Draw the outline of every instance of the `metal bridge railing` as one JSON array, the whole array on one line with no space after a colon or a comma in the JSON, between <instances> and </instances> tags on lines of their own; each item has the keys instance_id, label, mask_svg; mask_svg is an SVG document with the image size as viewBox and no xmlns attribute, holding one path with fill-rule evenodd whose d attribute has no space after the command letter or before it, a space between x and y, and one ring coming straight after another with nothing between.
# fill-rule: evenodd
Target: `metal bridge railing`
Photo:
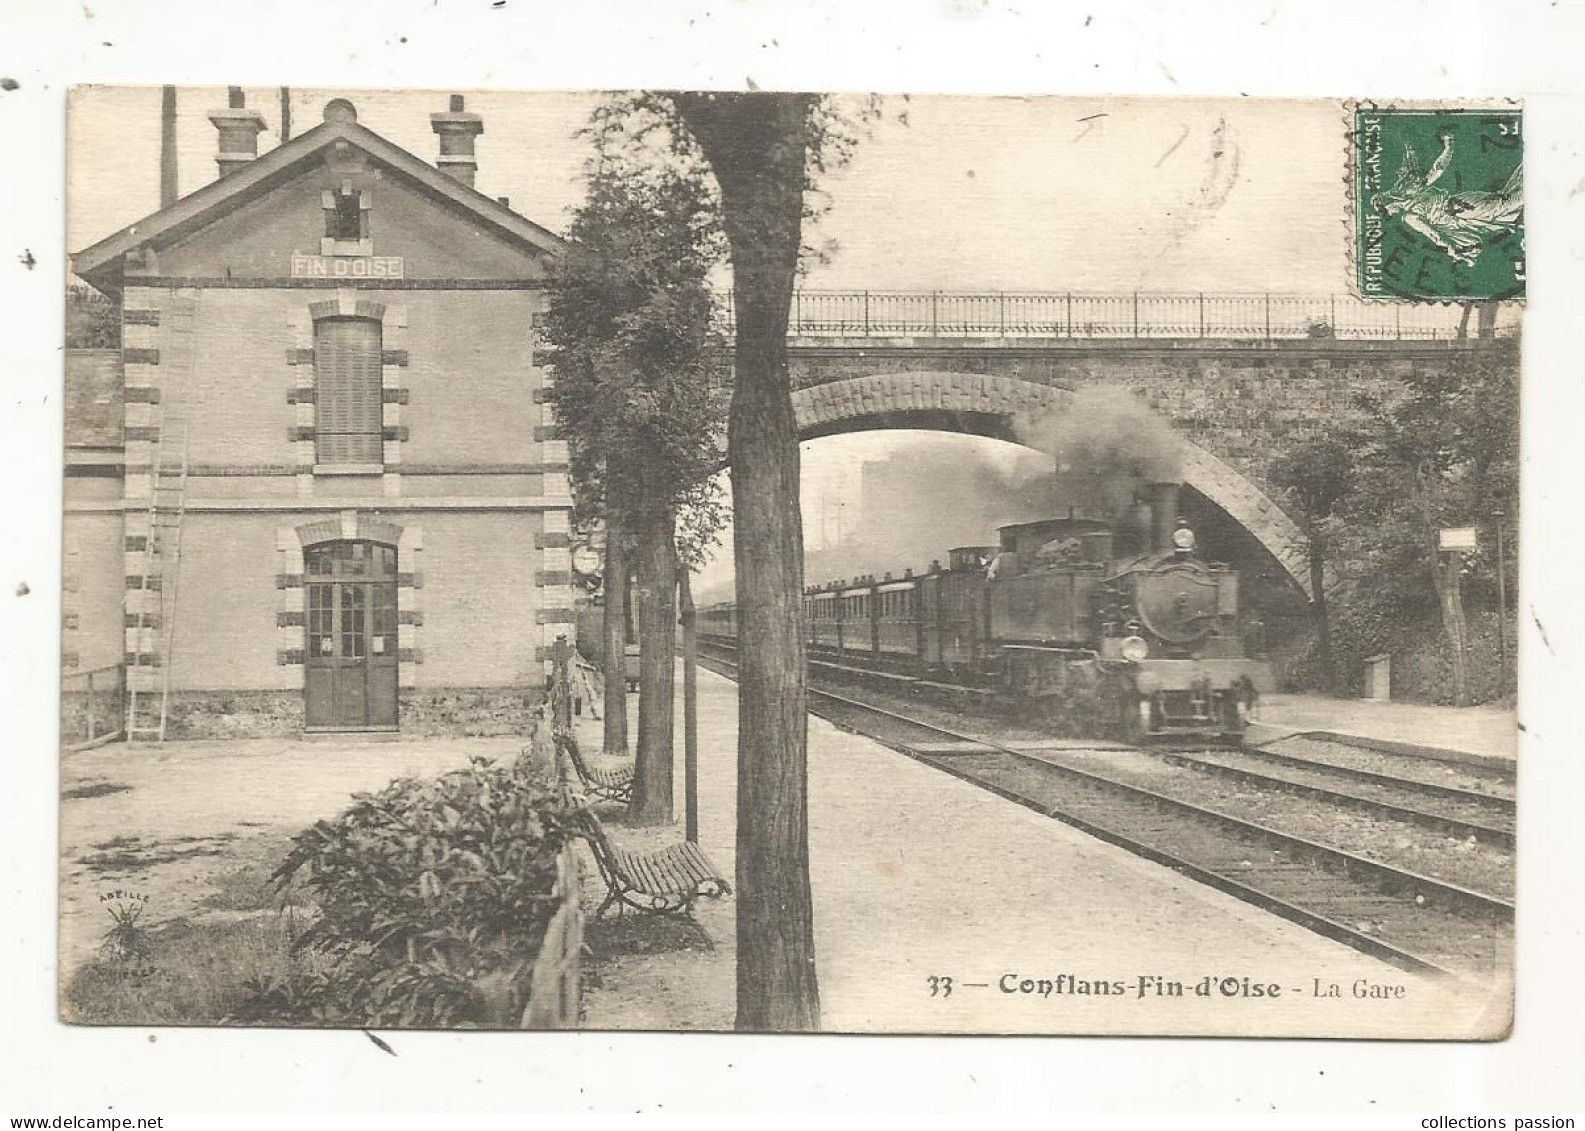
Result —
<instances>
[{"instance_id":1,"label":"metal bridge railing","mask_svg":"<svg viewBox=\"0 0 1585 1131\"><path fill-rule=\"evenodd\" d=\"M1432 340L1457 338L1464 311L1460 306L1366 302L1350 295L1165 293L991 292L986 293L796 290L788 322L790 336L875 337L936 336L1103 339L1146 338ZM719 308L722 332L735 328L730 291ZM1511 331L1518 317L1506 309L1497 332ZM1476 335L1477 316L1472 311L1467 320L1467 336Z\"/></svg>"}]
</instances>

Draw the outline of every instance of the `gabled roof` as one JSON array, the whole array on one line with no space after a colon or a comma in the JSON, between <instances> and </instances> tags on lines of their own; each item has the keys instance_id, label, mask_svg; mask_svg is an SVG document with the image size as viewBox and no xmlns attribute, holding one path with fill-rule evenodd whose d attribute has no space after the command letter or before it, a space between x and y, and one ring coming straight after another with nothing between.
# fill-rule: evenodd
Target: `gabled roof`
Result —
<instances>
[{"instance_id":1,"label":"gabled roof","mask_svg":"<svg viewBox=\"0 0 1585 1131\"><path fill-rule=\"evenodd\" d=\"M104 292L119 291L124 255L145 245L159 249L184 237L249 201L296 177L338 141L357 147L376 162L401 175L424 192L462 210L512 244L537 255L560 256L568 246L563 239L475 189L464 184L356 122L336 120L324 122L185 197L73 255L73 272Z\"/></svg>"}]
</instances>

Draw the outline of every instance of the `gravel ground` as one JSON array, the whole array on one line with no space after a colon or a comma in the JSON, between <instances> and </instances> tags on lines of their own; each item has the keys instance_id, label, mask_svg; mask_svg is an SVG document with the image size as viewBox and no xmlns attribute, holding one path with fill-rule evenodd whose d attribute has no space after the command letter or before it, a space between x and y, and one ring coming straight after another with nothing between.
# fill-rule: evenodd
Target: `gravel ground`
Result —
<instances>
[{"instance_id":1,"label":"gravel ground","mask_svg":"<svg viewBox=\"0 0 1585 1131\"><path fill-rule=\"evenodd\" d=\"M1197 766L1210 766L1251 773L1277 781L1335 791L1346 795L1427 814L1465 821L1478 826L1512 832L1514 827L1512 804L1484 793L1449 795L1429 791L1426 783L1404 784L1399 781L1355 776L1353 772L1311 761L1278 762L1243 750L1195 751L1164 756L1169 760Z\"/></svg>"},{"instance_id":2,"label":"gravel ground","mask_svg":"<svg viewBox=\"0 0 1585 1131\"><path fill-rule=\"evenodd\" d=\"M1517 794L1511 777L1458 764L1380 752L1348 744L1296 736L1265 744L1261 749L1268 749L1275 753L1432 784L1452 787L1512 799Z\"/></svg>"},{"instance_id":3,"label":"gravel ground","mask_svg":"<svg viewBox=\"0 0 1585 1131\"><path fill-rule=\"evenodd\" d=\"M349 804L351 793L379 789L395 777L433 775L466 765L469 754L514 758L523 744L520 738L471 738L378 742L276 739L168 743L160 747L129 747L121 743L61 756L60 953L63 978L96 950L108 922L100 897L120 889L148 897L144 926L201 913L199 903L219 890L214 882L318 819L335 815Z\"/></svg>"},{"instance_id":4,"label":"gravel ground","mask_svg":"<svg viewBox=\"0 0 1585 1131\"><path fill-rule=\"evenodd\" d=\"M1466 838L1454 837L1401 821L1374 816L1276 790L1216 777L1187 767L1169 765L1147 753L1066 751L1045 757L1304 838L1503 898L1512 899L1515 867L1512 852Z\"/></svg>"}]
</instances>

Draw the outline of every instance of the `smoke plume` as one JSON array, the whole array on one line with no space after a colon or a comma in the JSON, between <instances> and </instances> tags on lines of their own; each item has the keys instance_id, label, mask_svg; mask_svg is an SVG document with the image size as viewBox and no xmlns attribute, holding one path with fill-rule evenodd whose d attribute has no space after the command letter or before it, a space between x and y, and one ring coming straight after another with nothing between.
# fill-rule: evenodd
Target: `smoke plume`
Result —
<instances>
[{"instance_id":1,"label":"smoke plume","mask_svg":"<svg viewBox=\"0 0 1585 1131\"><path fill-rule=\"evenodd\" d=\"M1073 507L1086 517L1116 520L1131 503L1141 485L1151 482L1176 482L1181 479L1182 441L1172 427L1148 406L1123 389L1101 386L1086 386L1076 391L1067 407L1049 417L1024 423L1022 434L1028 442L1051 455L1056 467L1053 498L1061 511Z\"/></svg>"},{"instance_id":2,"label":"smoke plume","mask_svg":"<svg viewBox=\"0 0 1585 1131\"><path fill-rule=\"evenodd\" d=\"M1055 512L1049 461L1030 452L1009 469L945 438L920 437L863 466L860 505L849 510L852 525L843 527L841 539L819 546L820 538L806 536L805 575L811 585L864 573L901 575L906 568L923 573L934 559L946 560L948 549L959 546L996 544L998 526L1048 517ZM806 531L825 528L825 518L820 513L805 513Z\"/></svg>"}]
</instances>

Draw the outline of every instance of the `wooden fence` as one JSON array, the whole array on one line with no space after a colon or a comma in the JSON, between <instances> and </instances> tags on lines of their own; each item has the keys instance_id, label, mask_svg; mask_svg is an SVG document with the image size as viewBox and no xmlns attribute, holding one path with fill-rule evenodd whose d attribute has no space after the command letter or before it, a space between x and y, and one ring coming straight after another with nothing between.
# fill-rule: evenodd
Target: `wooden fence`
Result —
<instances>
[{"instance_id":1,"label":"wooden fence","mask_svg":"<svg viewBox=\"0 0 1585 1131\"><path fill-rule=\"evenodd\" d=\"M556 893L560 902L551 920L540 950L531 970L530 995L520 1026L526 1029L569 1029L578 1027L581 1005L581 965L584 929L584 921L580 890L580 864L574 847L570 845L563 849L558 859Z\"/></svg>"},{"instance_id":2,"label":"wooden fence","mask_svg":"<svg viewBox=\"0 0 1585 1131\"><path fill-rule=\"evenodd\" d=\"M578 1027L581 1004L581 966L584 930L579 859L574 843L564 847L557 859L557 876L554 894L559 901L531 971L530 996L521 1020L522 1029L568 1029ZM570 673L572 649L563 635L552 649L552 668L549 690L553 728L571 728L572 692ZM558 784L565 773L556 744L552 743L552 769Z\"/></svg>"},{"instance_id":3,"label":"wooden fence","mask_svg":"<svg viewBox=\"0 0 1585 1131\"><path fill-rule=\"evenodd\" d=\"M61 747L67 750L80 750L112 741L122 736L125 726L125 670L123 665L109 665L83 672L63 672L60 703Z\"/></svg>"}]
</instances>

